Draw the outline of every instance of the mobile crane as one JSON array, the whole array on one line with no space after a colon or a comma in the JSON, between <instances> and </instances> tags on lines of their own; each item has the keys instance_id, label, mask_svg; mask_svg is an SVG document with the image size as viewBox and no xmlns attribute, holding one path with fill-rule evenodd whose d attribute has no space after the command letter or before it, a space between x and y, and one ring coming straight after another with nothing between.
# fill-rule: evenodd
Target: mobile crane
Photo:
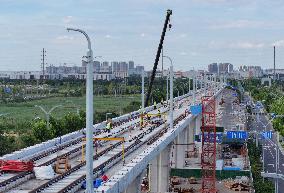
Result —
<instances>
[{"instance_id":1,"label":"mobile crane","mask_svg":"<svg viewBox=\"0 0 284 193\"><path fill-rule=\"evenodd\" d=\"M152 72L151 77L147 94L145 102L145 107L149 105L148 104L150 98L153 85L153 84L155 77L158 64L161 53L162 47L163 49L163 44L167 28L169 27L170 30L171 26L170 21L170 17L172 14L172 10L168 9L166 14L166 18L164 24L162 33L156 56Z\"/></svg>"}]
</instances>

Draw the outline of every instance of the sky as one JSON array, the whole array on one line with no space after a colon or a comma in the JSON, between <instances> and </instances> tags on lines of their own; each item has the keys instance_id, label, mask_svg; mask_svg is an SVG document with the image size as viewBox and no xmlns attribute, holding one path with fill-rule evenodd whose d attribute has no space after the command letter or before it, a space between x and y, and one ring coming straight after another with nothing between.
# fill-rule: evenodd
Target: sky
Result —
<instances>
[{"instance_id":1,"label":"sky","mask_svg":"<svg viewBox=\"0 0 284 193\"><path fill-rule=\"evenodd\" d=\"M267 68L273 68L273 46L276 45L276 68L284 68L284 7L284 0L47 0L43 1L35 0L0 0L0 70L40 70L42 48L46 48L46 64L61 65L65 63L69 65L81 65L82 56L86 55L87 43L83 35L77 32L67 32L66 27L73 27L85 30L91 39L94 56L103 56L98 60L115 61L126 61L133 60L137 64L143 65L148 69L152 68L155 58L166 14L167 9L174 10L171 19L172 29L166 33L164 44L164 54L172 58L175 70L207 69L207 65L214 62L230 62L236 67L243 65L257 65ZM169 61L164 60L164 67L169 66Z\"/></svg>"}]
</instances>

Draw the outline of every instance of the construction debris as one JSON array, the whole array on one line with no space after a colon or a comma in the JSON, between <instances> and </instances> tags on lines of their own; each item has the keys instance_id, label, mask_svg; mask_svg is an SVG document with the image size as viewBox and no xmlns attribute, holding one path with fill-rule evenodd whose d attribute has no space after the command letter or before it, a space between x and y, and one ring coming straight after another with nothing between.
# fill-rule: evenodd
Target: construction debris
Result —
<instances>
[{"instance_id":1,"label":"construction debris","mask_svg":"<svg viewBox=\"0 0 284 193\"><path fill-rule=\"evenodd\" d=\"M233 180L233 179L224 180L224 186L229 189L235 191L245 191L249 192L250 190L249 180L248 177L244 176L237 176L239 177L235 177L237 178Z\"/></svg>"}]
</instances>

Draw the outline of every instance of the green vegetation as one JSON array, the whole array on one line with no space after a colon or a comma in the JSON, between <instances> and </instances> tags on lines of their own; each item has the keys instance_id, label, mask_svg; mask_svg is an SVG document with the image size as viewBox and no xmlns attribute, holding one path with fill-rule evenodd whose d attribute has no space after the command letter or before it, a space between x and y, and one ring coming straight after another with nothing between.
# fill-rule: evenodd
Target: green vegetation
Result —
<instances>
[{"instance_id":1,"label":"green vegetation","mask_svg":"<svg viewBox=\"0 0 284 193\"><path fill-rule=\"evenodd\" d=\"M250 160L252 176L253 176L253 185L256 193L273 193L274 191L274 186L272 182L267 179L262 180L264 179L261 177L262 165L262 164L260 160L261 151L261 147L256 147L255 142L254 144L252 140L249 140L248 143L248 151Z\"/></svg>"},{"instance_id":2,"label":"green vegetation","mask_svg":"<svg viewBox=\"0 0 284 193\"><path fill-rule=\"evenodd\" d=\"M85 104L86 100L85 97L52 97L54 98L49 98L18 103L0 104L1 113L9 113L5 116L8 117L13 118L18 121L31 120L37 117L44 118L44 113L38 108L34 105L41 105L44 109L48 110L57 105L61 105L63 106L56 109L51 114L56 117L60 117L64 116L67 112L76 112L77 108L81 110L85 110ZM126 112L122 110L132 102L135 101L140 103L141 98L140 95L131 95L119 96L115 97L113 96L108 95L104 96L94 96L94 108L95 112L104 112L109 110L118 114Z\"/></svg>"},{"instance_id":3,"label":"green vegetation","mask_svg":"<svg viewBox=\"0 0 284 193\"><path fill-rule=\"evenodd\" d=\"M53 98L49 98L25 102L2 104L0 103L1 111L9 114L0 117L0 155L6 154L21 148L45 141L80 129L85 127L85 97L55 97ZM94 120L95 123L104 121L106 113L113 113L107 117L115 117L121 114L129 112L134 110L138 110L141 104L139 95L128 95L119 97L107 96L98 96L94 97L94 107L95 111ZM38 108L34 105L41 105L48 111L54 106L62 103L62 107L58 107L51 113L50 124L49 130L47 127L47 123L45 119L45 114ZM76 110L80 110L78 115Z\"/></svg>"},{"instance_id":4,"label":"green vegetation","mask_svg":"<svg viewBox=\"0 0 284 193\"><path fill-rule=\"evenodd\" d=\"M63 80L0 80L0 156L22 148L66 134L80 129L85 127L85 80L79 80L65 79ZM94 82L94 123L103 122L106 118L106 113L112 113L107 117L114 117L139 109L141 105L141 77L137 76L132 76L125 79L118 79L110 81L100 80ZM163 99L166 99L166 78L157 78L155 80L150 101L151 105L154 101L159 102ZM188 78L181 79L175 79L174 97L188 92ZM47 125L45 114L36 105L44 108L47 112L55 106L62 105L51 112L49 125ZM145 83L145 91L147 93L148 81L146 78Z\"/></svg>"},{"instance_id":5,"label":"green vegetation","mask_svg":"<svg viewBox=\"0 0 284 193\"><path fill-rule=\"evenodd\" d=\"M261 101L264 105L265 108L268 113L275 113L278 115L283 115L284 113L284 97L282 88L279 88L279 84L278 83L274 83L271 87L263 86L261 84L260 80L256 79L248 79L243 82L243 87L244 85L245 90L249 92L255 101ZM284 117L278 117L273 120L273 128L280 132L281 135L284 136Z\"/></svg>"}]
</instances>

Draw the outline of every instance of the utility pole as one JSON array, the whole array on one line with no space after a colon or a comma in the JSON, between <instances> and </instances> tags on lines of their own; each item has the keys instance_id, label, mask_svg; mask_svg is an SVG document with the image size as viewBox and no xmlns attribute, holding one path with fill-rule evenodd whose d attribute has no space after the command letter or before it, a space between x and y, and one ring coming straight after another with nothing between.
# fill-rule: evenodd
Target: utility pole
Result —
<instances>
[{"instance_id":1,"label":"utility pole","mask_svg":"<svg viewBox=\"0 0 284 193\"><path fill-rule=\"evenodd\" d=\"M45 79L45 64L46 50L43 48L42 52L41 50L42 54L41 53L42 58L41 61L42 61L41 65L42 69L43 79Z\"/></svg>"}]
</instances>

